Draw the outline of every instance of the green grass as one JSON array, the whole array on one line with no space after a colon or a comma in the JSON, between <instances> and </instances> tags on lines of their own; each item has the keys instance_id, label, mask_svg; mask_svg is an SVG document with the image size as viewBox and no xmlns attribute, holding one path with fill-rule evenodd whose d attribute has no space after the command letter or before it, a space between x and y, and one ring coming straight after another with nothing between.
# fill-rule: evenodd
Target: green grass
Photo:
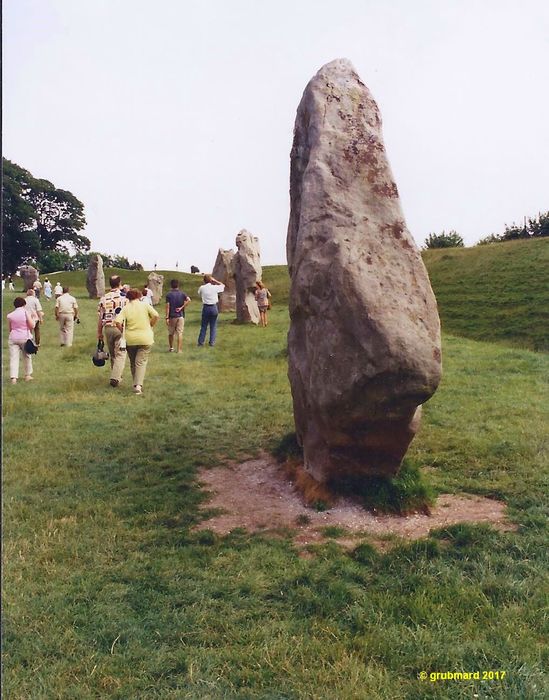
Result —
<instances>
[{"instance_id":1,"label":"green grass","mask_svg":"<svg viewBox=\"0 0 549 700\"><path fill-rule=\"evenodd\" d=\"M448 335L444 337L444 379L425 409L423 424L409 451L410 464L428 467L423 476L433 492L472 492L505 500L518 530L501 534L487 526L460 525L437 531L417 543L402 542L381 554L365 539L350 554L333 542L314 548L313 558L300 558L290 536L250 535L239 529L224 537L191 530L204 517L197 509L204 496L196 485L196 468L274 450L293 429L290 392L286 375L287 277L284 267L264 271L275 301L268 329L233 325L229 316L222 319L216 349L196 349L200 305L194 300L188 314L183 356L167 353L166 330L159 324L142 397L131 395L128 371L119 391L108 387L108 369L92 366L96 302L86 298L82 273L63 274L80 299L82 320L73 349L60 349L50 307L42 347L35 361L35 382L4 387L4 527L3 612L4 694L9 700L88 698L390 699L427 698L540 698L547 694L544 603L547 578L547 476L549 355ZM504 681L419 681L422 672L506 670ZM184 289L193 296L201 278L180 274Z\"/></svg>"},{"instance_id":2,"label":"green grass","mask_svg":"<svg viewBox=\"0 0 549 700\"><path fill-rule=\"evenodd\" d=\"M535 350L549 351L549 239L542 238L537 240L525 241L520 240L470 248L436 249L424 251L423 256L438 303L443 328L446 332L479 340L503 343Z\"/></svg>"}]
</instances>

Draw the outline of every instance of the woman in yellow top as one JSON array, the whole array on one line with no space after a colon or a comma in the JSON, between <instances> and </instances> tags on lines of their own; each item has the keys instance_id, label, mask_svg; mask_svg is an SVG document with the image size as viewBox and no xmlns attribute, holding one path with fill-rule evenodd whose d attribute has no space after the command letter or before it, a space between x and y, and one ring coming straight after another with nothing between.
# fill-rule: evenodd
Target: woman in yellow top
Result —
<instances>
[{"instance_id":1,"label":"woman in yellow top","mask_svg":"<svg viewBox=\"0 0 549 700\"><path fill-rule=\"evenodd\" d=\"M127 302L116 319L116 325L125 335L127 352L129 357L132 376L134 393L141 394L149 355L151 348L154 343L154 334L152 328L157 322L159 315L151 305L141 303L142 292L137 289L130 289L126 295Z\"/></svg>"}]
</instances>

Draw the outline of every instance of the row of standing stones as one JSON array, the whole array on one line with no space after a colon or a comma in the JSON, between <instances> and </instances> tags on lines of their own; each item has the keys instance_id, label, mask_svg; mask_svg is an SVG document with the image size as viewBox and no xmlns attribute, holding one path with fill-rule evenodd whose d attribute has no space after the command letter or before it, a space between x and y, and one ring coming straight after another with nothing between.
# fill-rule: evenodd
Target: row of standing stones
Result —
<instances>
[{"instance_id":1,"label":"row of standing stones","mask_svg":"<svg viewBox=\"0 0 549 700\"><path fill-rule=\"evenodd\" d=\"M315 483L325 484L356 476L395 476L421 421L421 405L434 394L441 378L440 325L436 302L423 261L406 224L383 141L379 108L348 59L338 59L322 67L305 88L296 116L290 168L290 213L287 237L287 257L290 276L290 327L288 335L289 372L297 439L303 449L305 471ZM258 323L259 313L253 290L262 275L258 238L243 229L236 237L236 251L219 249L212 275L226 285L220 300L220 311L236 311L236 321ZM100 297L106 289L101 256L94 256L88 269L87 287L90 297ZM162 297L163 276L153 272L147 278L156 304ZM31 286L38 273L32 268L22 272L26 285Z\"/></svg>"},{"instance_id":2,"label":"row of standing stones","mask_svg":"<svg viewBox=\"0 0 549 700\"><path fill-rule=\"evenodd\" d=\"M219 249L212 273L213 277L224 283L225 289L219 296L219 307L221 312L236 311L236 322L257 324L260 320L258 307L255 297L256 282L262 280L262 270L260 260L259 238L242 229L236 237L237 251ZM86 283L89 299L100 299L105 293L106 286L102 257L98 254L91 256L87 271ZM153 295L153 304L158 304L163 296L164 275L151 271L147 279L147 284ZM29 264L19 267L25 290L30 289L39 276L38 270Z\"/></svg>"},{"instance_id":3,"label":"row of standing stones","mask_svg":"<svg viewBox=\"0 0 549 700\"><path fill-rule=\"evenodd\" d=\"M256 282L261 281L262 273L260 258L259 239L243 229L236 237L237 251L219 249L212 273L213 277L224 284L224 290L219 296L219 310L223 312L236 311L236 322L258 324L260 319L258 306L255 297ZM86 285L90 298L100 298L105 292L105 278L101 255L93 255L88 266ZM148 277L148 285L153 295L153 304L158 304L162 297L164 276L152 271Z\"/></svg>"}]
</instances>

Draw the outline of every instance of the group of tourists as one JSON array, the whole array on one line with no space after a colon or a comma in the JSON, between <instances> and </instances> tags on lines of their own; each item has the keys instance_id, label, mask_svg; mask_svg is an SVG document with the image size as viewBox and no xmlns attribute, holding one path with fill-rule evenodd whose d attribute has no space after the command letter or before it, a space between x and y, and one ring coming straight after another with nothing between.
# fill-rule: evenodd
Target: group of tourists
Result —
<instances>
[{"instance_id":1,"label":"group of tourists","mask_svg":"<svg viewBox=\"0 0 549 700\"><path fill-rule=\"evenodd\" d=\"M159 318L159 314L153 306L153 294L147 285L140 289L121 284L120 275L110 277L110 290L101 297L97 310L97 332L98 348L103 348L106 342L111 365L110 384L114 388L120 385L127 357L129 357L134 394L142 394L144 381L149 357L154 341L153 329ZM14 310L7 315L9 328L10 380L14 385L19 377L19 365L22 357L25 382L32 380L32 352L36 352L41 340L40 328L46 318L39 298L43 289L46 299L51 299L52 289L51 284L46 277L43 285L37 280L27 292L25 297L15 297ZM208 333L208 344L211 348L216 344L219 296L225 289L225 285L207 273L198 291L202 304L201 324L197 342L198 347L204 347ZM168 332L168 352L182 354L185 311L192 299L181 290L177 279L172 279L165 301L165 320ZM67 287L63 287L58 283L53 291L55 298L55 317L59 325L59 341L61 347L72 347L75 324L80 324L78 303ZM260 314L260 323L264 328L267 324L267 312L270 307L271 293L261 282L257 282L255 294ZM29 353L27 341L34 339L34 350Z\"/></svg>"},{"instance_id":2,"label":"group of tourists","mask_svg":"<svg viewBox=\"0 0 549 700\"><path fill-rule=\"evenodd\" d=\"M31 381L33 371L32 356L40 346L41 340L41 328L45 320L45 315L39 298L40 292L33 286L27 290L25 297L17 296L13 302L14 310L7 314L9 332L8 341L10 364L10 382L15 385L19 377L19 366L22 358L25 381ZM54 313L59 325L59 335L60 345L69 347L73 345L74 323L79 324L78 307L76 299L70 294L68 287L63 287L60 294L56 299Z\"/></svg>"},{"instance_id":3,"label":"group of tourists","mask_svg":"<svg viewBox=\"0 0 549 700\"><path fill-rule=\"evenodd\" d=\"M13 280L11 276L12 275L5 276L7 275L2 275L2 291L4 291L7 284L9 292L10 291L15 291Z\"/></svg>"}]
</instances>

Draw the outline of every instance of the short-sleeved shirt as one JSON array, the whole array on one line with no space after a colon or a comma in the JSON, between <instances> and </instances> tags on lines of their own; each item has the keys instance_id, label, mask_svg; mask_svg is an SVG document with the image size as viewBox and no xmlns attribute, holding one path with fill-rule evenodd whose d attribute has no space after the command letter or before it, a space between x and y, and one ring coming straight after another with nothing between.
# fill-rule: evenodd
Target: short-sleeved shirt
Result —
<instances>
[{"instance_id":1,"label":"short-sleeved shirt","mask_svg":"<svg viewBox=\"0 0 549 700\"><path fill-rule=\"evenodd\" d=\"M24 307L18 307L7 315L9 326L9 340L16 343L19 342L23 342L32 337L28 328L27 321L28 315Z\"/></svg>"},{"instance_id":2,"label":"short-sleeved shirt","mask_svg":"<svg viewBox=\"0 0 549 700\"><path fill-rule=\"evenodd\" d=\"M128 346L143 345L152 345L154 342L154 334L150 322L151 318L158 317L158 313L151 305L142 303L138 299L129 302L124 306L116 318L116 322L121 324L125 323L125 332L126 342Z\"/></svg>"},{"instance_id":3,"label":"short-sleeved shirt","mask_svg":"<svg viewBox=\"0 0 549 700\"><path fill-rule=\"evenodd\" d=\"M68 293L64 293L56 299L56 307L60 313L73 313L78 307L76 300L73 296Z\"/></svg>"},{"instance_id":4,"label":"short-sleeved shirt","mask_svg":"<svg viewBox=\"0 0 549 700\"><path fill-rule=\"evenodd\" d=\"M222 293L226 286L222 284L216 285L209 283L207 283L199 287L198 292L203 304L209 305L218 304L218 295Z\"/></svg>"},{"instance_id":5,"label":"short-sleeved shirt","mask_svg":"<svg viewBox=\"0 0 549 700\"><path fill-rule=\"evenodd\" d=\"M269 303L268 298L269 294L269 290L264 287L255 291L255 297L259 307L267 307Z\"/></svg>"},{"instance_id":6,"label":"short-sleeved shirt","mask_svg":"<svg viewBox=\"0 0 549 700\"><path fill-rule=\"evenodd\" d=\"M39 299L34 296L27 296L25 308L31 317L35 321L40 319L40 313L43 312L43 309Z\"/></svg>"},{"instance_id":7,"label":"short-sleeved shirt","mask_svg":"<svg viewBox=\"0 0 549 700\"><path fill-rule=\"evenodd\" d=\"M185 312L182 308L184 304L190 297L180 290L176 289L174 290L170 290L166 295L166 303L169 304L169 318L185 318Z\"/></svg>"},{"instance_id":8,"label":"short-sleeved shirt","mask_svg":"<svg viewBox=\"0 0 549 700\"><path fill-rule=\"evenodd\" d=\"M100 300L98 306L98 312L103 326L113 326L118 315L127 302L126 297L122 295L119 289L108 291Z\"/></svg>"}]
</instances>

